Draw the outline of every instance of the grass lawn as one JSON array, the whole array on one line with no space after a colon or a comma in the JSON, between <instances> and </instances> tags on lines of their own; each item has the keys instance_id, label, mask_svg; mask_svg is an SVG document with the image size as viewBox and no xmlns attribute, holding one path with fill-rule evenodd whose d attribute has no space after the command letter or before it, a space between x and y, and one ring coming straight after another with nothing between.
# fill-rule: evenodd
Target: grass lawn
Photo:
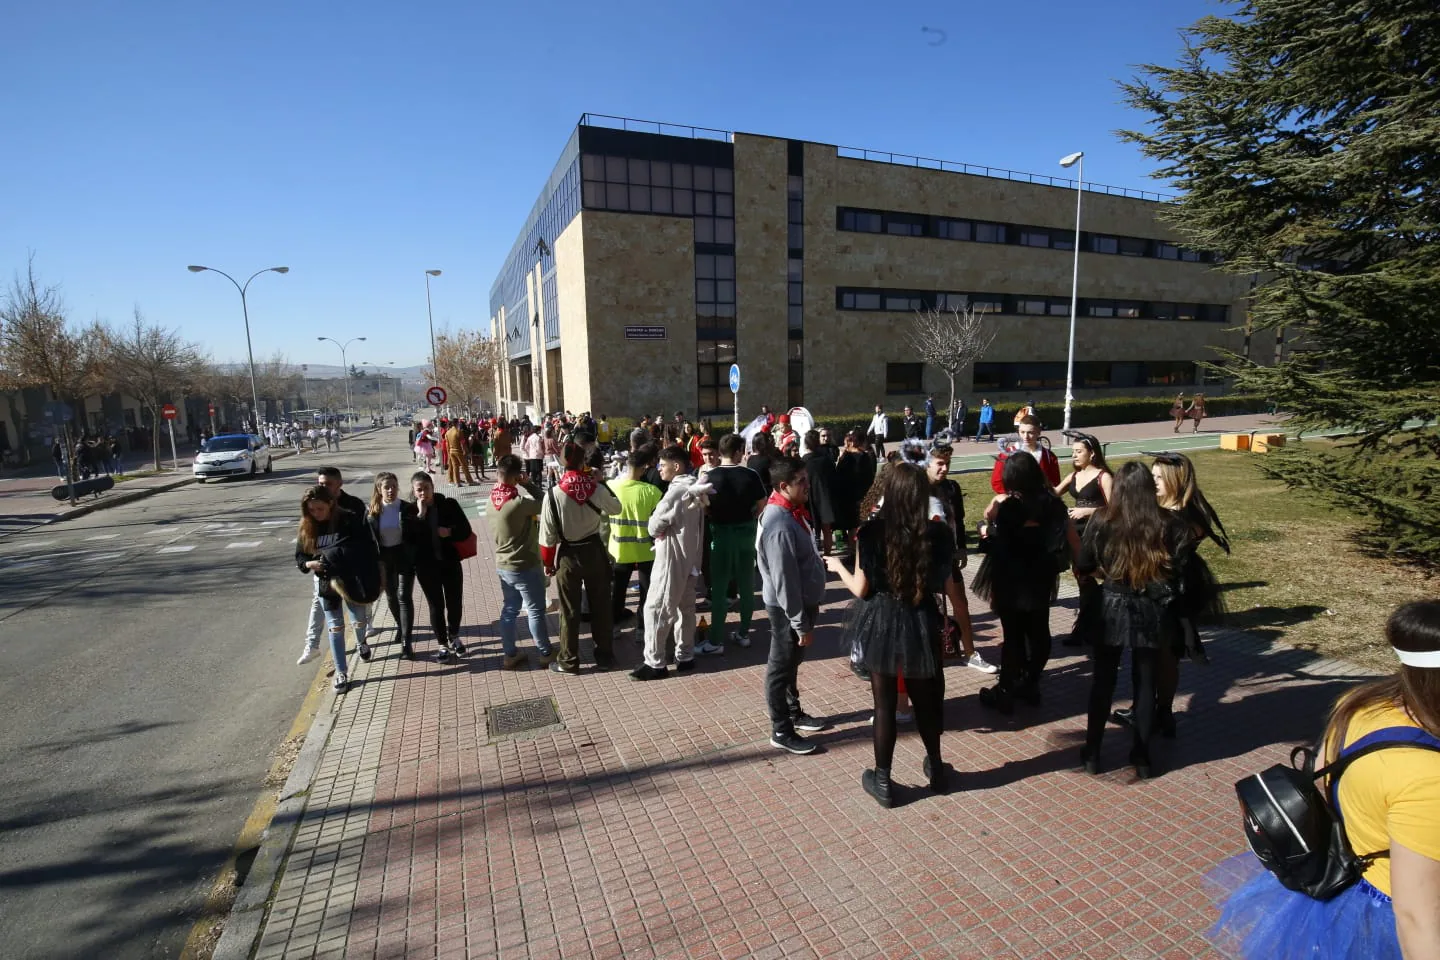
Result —
<instances>
[{"instance_id":1,"label":"grass lawn","mask_svg":"<svg viewBox=\"0 0 1440 960\"><path fill-rule=\"evenodd\" d=\"M1260 633L1295 647L1386 671L1394 669L1395 659L1383 637L1383 623L1399 603L1436 596L1436 580L1421 571L1367 556L1353 545L1350 538L1357 525L1353 515L1262 476L1255 463L1257 455L1214 450L1191 453L1200 485L1229 532L1232 553L1228 556L1211 542L1201 548L1226 593L1226 624ZM957 477L965 492L972 529L992 494L988 474L971 473Z\"/></svg>"}]
</instances>

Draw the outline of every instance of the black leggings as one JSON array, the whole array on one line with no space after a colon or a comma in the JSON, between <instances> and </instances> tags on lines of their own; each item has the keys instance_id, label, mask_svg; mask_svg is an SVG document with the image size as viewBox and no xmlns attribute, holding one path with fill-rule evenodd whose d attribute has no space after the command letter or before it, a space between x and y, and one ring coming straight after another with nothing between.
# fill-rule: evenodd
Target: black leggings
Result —
<instances>
[{"instance_id":1,"label":"black leggings","mask_svg":"<svg viewBox=\"0 0 1440 960\"><path fill-rule=\"evenodd\" d=\"M1132 762L1149 762L1148 746L1155 725L1157 662L1160 658L1159 650L1146 648L1131 648L1133 699L1133 744L1131 754ZM1110 713L1120 664L1126 648L1100 644L1095 647L1092 686L1089 705L1086 745L1091 756L1098 754Z\"/></svg>"},{"instance_id":2,"label":"black leggings","mask_svg":"<svg viewBox=\"0 0 1440 960\"><path fill-rule=\"evenodd\" d=\"M438 643L443 645L459 637L461 622L463 587L463 570L459 562L441 564L437 566L417 566L416 575L428 605L431 626Z\"/></svg>"},{"instance_id":3,"label":"black leggings","mask_svg":"<svg viewBox=\"0 0 1440 960\"><path fill-rule=\"evenodd\" d=\"M1012 692L1037 685L1051 654L1052 640L1049 625L1049 608L1031 611L998 612L1003 635L998 686Z\"/></svg>"},{"instance_id":4,"label":"black leggings","mask_svg":"<svg viewBox=\"0 0 1440 960\"><path fill-rule=\"evenodd\" d=\"M397 557L398 551L392 549L382 550L383 567L385 574L385 590L389 611L396 625L398 638L403 645L410 645L413 637L414 615L413 592L416 577L413 571L402 572Z\"/></svg>"},{"instance_id":5,"label":"black leggings","mask_svg":"<svg viewBox=\"0 0 1440 960\"><path fill-rule=\"evenodd\" d=\"M933 765L940 760L940 743L943 724L944 674L929 678L905 678L905 686L911 701L917 728ZM875 767L888 770L891 766L897 736L896 719L898 692L896 677L871 671L872 692L875 708L873 732Z\"/></svg>"}]
</instances>

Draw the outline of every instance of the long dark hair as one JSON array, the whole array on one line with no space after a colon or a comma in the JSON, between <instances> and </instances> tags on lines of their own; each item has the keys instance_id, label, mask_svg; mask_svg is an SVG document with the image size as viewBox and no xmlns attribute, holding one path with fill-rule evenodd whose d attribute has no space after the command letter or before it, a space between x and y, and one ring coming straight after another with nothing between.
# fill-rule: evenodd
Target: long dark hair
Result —
<instances>
[{"instance_id":1,"label":"long dark hair","mask_svg":"<svg viewBox=\"0 0 1440 960\"><path fill-rule=\"evenodd\" d=\"M885 567L891 593L912 605L918 605L925 599L930 552L927 546L930 485L924 469L908 464L896 464L885 472L883 500L878 517L883 522Z\"/></svg>"},{"instance_id":2,"label":"long dark hair","mask_svg":"<svg viewBox=\"0 0 1440 960\"><path fill-rule=\"evenodd\" d=\"M300 502L301 512L297 534L297 540L304 553L315 554L319 535L334 530L341 510L334 497L324 485L316 485L306 491ZM306 507L310 501L320 501L331 505L331 512L322 530L321 523L311 517Z\"/></svg>"},{"instance_id":3,"label":"long dark hair","mask_svg":"<svg viewBox=\"0 0 1440 960\"><path fill-rule=\"evenodd\" d=\"M1001 508L1011 517L1022 516L1025 522L1045 520L1048 509L1052 509L1052 504L1058 506L1058 502L1049 483L1035 458L1026 452L1014 452L1007 457L1002 468L1002 486L1015 505ZM1019 513L1013 513L1018 507Z\"/></svg>"},{"instance_id":4,"label":"long dark hair","mask_svg":"<svg viewBox=\"0 0 1440 960\"><path fill-rule=\"evenodd\" d=\"M1107 579L1123 582L1138 591L1151 582L1163 578L1171 569L1170 549L1166 541L1167 516L1156 498L1156 485L1151 473L1142 462L1133 460L1124 464L1116 476L1110 500L1097 515L1102 526L1095 535L1104 537L1103 555L1099 558Z\"/></svg>"},{"instance_id":5,"label":"long dark hair","mask_svg":"<svg viewBox=\"0 0 1440 960\"><path fill-rule=\"evenodd\" d=\"M1402 664L1395 675L1354 688L1339 698L1328 721L1325 741L1330 755L1338 753L1350 722L1357 714L1375 707L1392 706L1399 708L1429 733L1440 737L1440 667L1413 667ZM1409 602L1397 608L1387 621L1385 631L1387 640L1394 649L1411 652L1430 652L1440 650L1440 600Z\"/></svg>"}]
</instances>

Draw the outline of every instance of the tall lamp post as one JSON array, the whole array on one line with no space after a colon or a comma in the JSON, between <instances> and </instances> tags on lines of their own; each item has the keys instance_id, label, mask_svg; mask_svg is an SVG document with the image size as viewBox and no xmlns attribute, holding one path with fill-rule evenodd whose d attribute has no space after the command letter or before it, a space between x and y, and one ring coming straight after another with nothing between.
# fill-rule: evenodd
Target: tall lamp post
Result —
<instances>
[{"instance_id":1,"label":"tall lamp post","mask_svg":"<svg viewBox=\"0 0 1440 960\"><path fill-rule=\"evenodd\" d=\"M366 341L366 337L353 338L342 344L337 340L329 337L319 336L317 341L328 341L337 345L342 350L342 371L345 381L346 394L347 420L354 414L351 408L350 387L350 376L348 362L346 358L346 351L351 344L358 341Z\"/></svg>"},{"instance_id":2,"label":"tall lamp post","mask_svg":"<svg viewBox=\"0 0 1440 960\"><path fill-rule=\"evenodd\" d=\"M229 280L235 286L241 297L245 326L250 379L252 388L252 419L255 431L259 432L259 421L260 411L258 401L258 393L248 317L248 308L246 296L250 282L261 274L267 272L288 273L289 269L286 265L263 269L250 276L243 285L228 274L218 269L200 265L190 265L186 268L193 273L208 271L217 273Z\"/></svg>"},{"instance_id":3,"label":"tall lamp post","mask_svg":"<svg viewBox=\"0 0 1440 960\"><path fill-rule=\"evenodd\" d=\"M427 313L432 350L431 355L431 378L438 378L438 372L436 368L436 358L435 337L433 325L433 311L431 303L430 278L440 276L442 271L438 269L427 269L425 273L426 279Z\"/></svg>"},{"instance_id":4,"label":"tall lamp post","mask_svg":"<svg viewBox=\"0 0 1440 960\"><path fill-rule=\"evenodd\" d=\"M1083 151L1078 151L1062 158L1059 162L1064 169L1078 164L1077 180L1076 219L1073 258L1072 287L1067 364L1066 389L1063 419L1063 429L1068 431L1071 426L1071 419L1073 400L1073 381L1075 354L1075 342L1078 296L1078 273L1081 242L1081 200L1083 196Z\"/></svg>"}]
</instances>

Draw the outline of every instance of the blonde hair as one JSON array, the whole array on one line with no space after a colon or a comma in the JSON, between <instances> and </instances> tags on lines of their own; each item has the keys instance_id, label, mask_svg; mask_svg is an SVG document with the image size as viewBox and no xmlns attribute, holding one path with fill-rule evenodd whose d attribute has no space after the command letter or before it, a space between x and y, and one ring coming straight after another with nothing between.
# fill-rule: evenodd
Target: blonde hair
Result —
<instances>
[{"instance_id":1,"label":"blonde hair","mask_svg":"<svg viewBox=\"0 0 1440 960\"><path fill-rule=\"evenodd\" d=\"M398 497L399 484L397 475L392 472L382 471L376 474L368 509L369 515L373 517L381 512L383 501L382 487L386 481L392 481L396 483Z\"/></svg>"},{"instance_id":2,"label":"blonde hair","mask_svg":"<svg viewBox=\"0 0 1440 960\"><path fill-rule=\"evenodd\" d=\"M1157 461L1154 465L1164 482L1165 492L1159 504L1166 509L1177 510L1185 509L1194 498L1197 488L1193 470L1187 457L1179 462Z\"/></svg>"}]
</instances>

